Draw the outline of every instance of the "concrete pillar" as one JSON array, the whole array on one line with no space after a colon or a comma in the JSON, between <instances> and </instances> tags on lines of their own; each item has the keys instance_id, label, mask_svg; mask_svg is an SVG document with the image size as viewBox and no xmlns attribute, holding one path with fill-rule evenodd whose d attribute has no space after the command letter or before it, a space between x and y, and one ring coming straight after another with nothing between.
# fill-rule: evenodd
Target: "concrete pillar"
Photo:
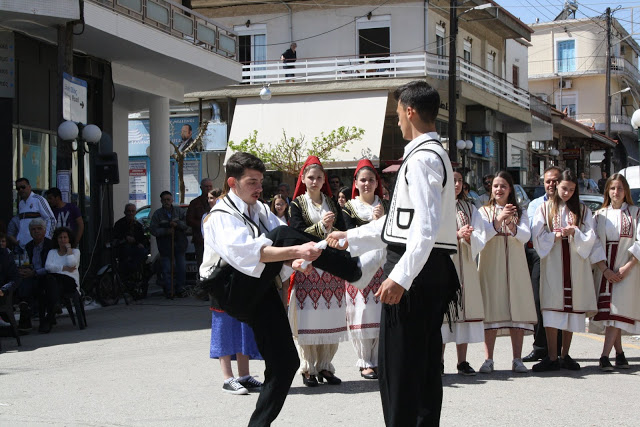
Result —
<instances>
[{"instance_id":1,"label":"concrete pillar","mask_svg":"<svg viewBox=\"0 0 640 427\"><path fill-rule=\"evenodd\" d=\"M150 127L150 182L151 192L150 196L151 208L151 214L161 207L160 198L161 191L169 190L170 182L170 148L169 98L158 97L152 99L150 103L149 113Z\"/></svg>"},{"instance_id":2,"label":"concrete pillar","mask_svg":"<svg viewBox=\"0 0 640 427\"><path fill-rule=\"evenodd\" d=\"M114 222L123 216L124 205L129 202L129 177L128 154L128 111L124 106L114 103L113 108L113 151L117 153L118 157L118 167L120 183L113 186L113 214Z\"/></svg>"}]
</instances>

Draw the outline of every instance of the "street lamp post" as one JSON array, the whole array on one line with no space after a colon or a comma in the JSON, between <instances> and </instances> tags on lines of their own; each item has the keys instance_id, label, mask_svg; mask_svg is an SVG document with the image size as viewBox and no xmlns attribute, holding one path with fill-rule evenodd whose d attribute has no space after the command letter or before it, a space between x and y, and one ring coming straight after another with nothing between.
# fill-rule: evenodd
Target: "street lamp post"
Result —
<instances>
[{"instance_id":1,"label":"street lamp post","mask_svg":"<svg viewBox=\"0 0 640 427\"><path fill-rule=\"evenodd\" d=\"M473 142L469 140L459 140L456 142L456 146L462 153L462 172L463 178L465 178L467 169L466 164L466 160L468 153L473 146Z\"/></svg>"},{"instance_id":2,"label":"street lamp post","mask_svg":"<svg viewBox=\"0 0 640 427\"><path fill-rule=\"evenodd\" d=\"M98 126L91 124L87 125L70 121L65 121L58 126L58 135L61 140L70 142L72 145L72 150L78 152L78 205L84 218L86 214L85 199L85 181L84 154L90 151L86 143L93 144L98 143L102 137L102 132Z\"/></svg>"}]
</instances>

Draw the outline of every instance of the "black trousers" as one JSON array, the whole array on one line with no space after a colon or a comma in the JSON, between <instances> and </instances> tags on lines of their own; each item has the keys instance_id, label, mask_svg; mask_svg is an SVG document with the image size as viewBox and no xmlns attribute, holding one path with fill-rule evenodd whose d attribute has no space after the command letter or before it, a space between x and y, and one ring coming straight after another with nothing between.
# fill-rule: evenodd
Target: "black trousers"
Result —
<instances>
[{"instance_id":1,"label":"black trousers","mask_svg":"<svg viewBox=\"0 0 640 427\"><path fill-rule=\"evenodd\" d=\"M439 426L443 392L440 369L442 345L441 328L445 311L448 307L447 302L453 286L458 282L454 264L446 252L434 251L408 291L404 293L399 304L395 305L383 304L382 311L379 344L379 376L380 390L385 422L387 426L401 427L418 426ZM399 259L399 255L389 250L387 263L384 268L385 275L388 275Z\"/></svg>"},{"instance_id":2,"label":"black trousers","mask_svg":"<svg viewBox=\"0 0 640 427\"><path fill-rule=\"evenodd\" d=\"M525 247L525 251L529 268L533 290L537 319L537 323L534 328L534 341L533 345L534 349L540 349L547 350L548 346L546 336L546 332L540 307L540 259L535 249L531 248ZM560 330L557 336L557 343L558 355L560 355L562 346L562 334Z\"/></svg>"},{"instance_id":3,"label":"black trousers","mask_svg":"<svg viewBox=\"0 0 640 427\"><path fill-rule=\"evenodd\" d=\"M300 363L293 339L287 315L273 281L282 268L282 262L267 263L259 278L251 277L231 268L230 273L225 283L216 283L211 290L212 295L223 310L233 317L248 324L253 330L258 348L265 362L265 372L263 388L248 426L269 426L275 419L283 406L294 376ZM361 271L357 264L357 258L351 258L348 252L327 248L313 264L337 276L350 281L360 279ZM280 226L265 235L278 247L293 246L320 239L286 226Z\"/></svg>"}]
</instances>

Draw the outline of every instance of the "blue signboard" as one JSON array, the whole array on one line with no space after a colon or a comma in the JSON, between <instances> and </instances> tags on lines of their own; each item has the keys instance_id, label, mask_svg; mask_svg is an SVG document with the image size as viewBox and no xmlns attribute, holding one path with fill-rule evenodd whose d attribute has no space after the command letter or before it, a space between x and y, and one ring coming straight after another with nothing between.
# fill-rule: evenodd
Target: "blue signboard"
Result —
<instances>
[{"instance_id":1,"label":"blue signboard","mask_svg":"<svg viewBox=\"0 0 640 427\"><path fill-rule=\"evenodd\" d=\"M473 143L472 152L475 154L482 155L483 153L483 143L482 136L474 136L472 137Z\"/></svg>"}]
</instances>

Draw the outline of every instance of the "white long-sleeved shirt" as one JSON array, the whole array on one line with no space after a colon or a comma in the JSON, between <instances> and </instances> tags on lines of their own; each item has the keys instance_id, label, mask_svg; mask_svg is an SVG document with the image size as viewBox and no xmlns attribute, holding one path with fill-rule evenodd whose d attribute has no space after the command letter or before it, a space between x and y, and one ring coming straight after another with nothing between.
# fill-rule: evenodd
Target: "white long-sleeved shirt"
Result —
<instances>
[{"instance_id":1,"label":"white long-sleeved shirt","mask_svg":"<svg viewBox=\"0 0 640 427\"><path fill-rule=\"evenodd\" d=\"M621 211L627 209L627 204L623 203L620 209L614 209L611 205L607 207L605 212L606 220L605 230L607 241L618 242L620 238L621 220ZM591 264L594 264L600 261L606 261L607 258L604 246L606 242L602 242L598 239L591 252L590 257ZM640 261L640 225L636 229L636 242L629 248L629 252Z\"/></svg>"},{"instance_id":2,"label":"white long-sleeved shirt","mask_svg":"<svg viewBox=\"0 0 640 427\"><path fill-rule=\"evenodd\" d=\"M442 212L442 193L445 171L442 161L437 154L427 151L420 151L411 156L408 161L406 178L411 189L413 205L424 209L415 209L414 218L411 224L405 252L391 272L388 277L408 291L413 281L421 271L428 259L435 243L438 226ZM386 215L381 218L368 224L347 231L347 238L352 256L357 256L371 250L386 248L387 244L382 241L381 236L386 219ZM434 132L418 137L405 146L404 153L405 157L419 144L428 138L440 140L438 134Z\"/></svg>"},{"instance_id":3,"label":"white long-sleeved shirt","mask_svg":"<svg viewBox=\"0 0 640 427\"><path fill-rule=\"evenodd\" d=\"M57 249L53 249L48 252L45 267L48 273L54 273L66 275L74 279L78 291L80 290L79 275L79 270L78 270L80 259L80 251L77 249L73 249L73 253L70 255L59 255L58 250ZM76 269L72 272L63 270L63 267L75 267Z\"/></svg>"},{"instance_id":4,"label":"white long-sleeved shirt","mask_svg":"<svg viewBox=\"0 0 640 427\"><path fill-rule=\"evenodd\" d=\"M515 232L511 232L507 227L506 229L511 235L524 244L528 242L531 236L531 234L527 212L523 210L521 214L521 218L516 226ZM489 224L486 228L486 240L487 242L498 233L493 224L494 218L489 218L486 214L485 209L479 209L480 212L483 218ZM496 218L504 207L496 204Z\"/></svg>"},{"instance_id":5,"label":"white long-sleeved shirt","mask_svg":"<svg viewBox=\"0 0 640 427\"><path fill-rule=\"evenodd\" d=\"M555 243L555 234L554 230L548 231L546 227L545 214L545 205L541 204L536 210L533 221L532 234L532 242L540 258L544 258L549 255ZM584 259L588 258L596 239L596 235L594 229L594 222L591 211L585 206L586 211L583 224L584 232L576 227L573 239L578 255ZM569 224L569 217L570 211L564 202L560 208L561 227L567 227Z\"/></svg>"},{"instance_id":6,"label":"white long-sleeved shirt","mask_svg":"<svg viewBox=\"0 0 640 427\"><path fill-rule=\"evenodd\" d=\"M30 214L38 214L41 219L45 221L46 224L45 237L50 238L52 237L57 221L48 203L45 198L32 192L26 200L20 200L18 207L19 225L19 229L17 239L21 247L24 248L26 244L32 240L29 229L29 224L33 218L29 218Z\"/></svg>"},{"instance_id":7,"label":"white long-sleeved shirt","mask_svg":"<svg viewBox=\"0 0 640 427\"><path fill-rule=\"evenodd\" d=\"M265 267L264 263L260 262L261 249L266 246L272 246L273 242L263 234L256 238L249 230L246 224L237 217L224 213L212 213L209 218L203 225L205 245L210 245L211 249L238 271L252 277L260 277ZM256 224L261 224L259 212L263 213L262 217L267 219L261 222L268 230L261 230L262 233L270 231L278 226L282 225L278 219L265 204L259 202L252 206L249 212L249 206L232 191L229 191L228 196L240 211L249 217Z\"/></svg>"}]
</instances>

